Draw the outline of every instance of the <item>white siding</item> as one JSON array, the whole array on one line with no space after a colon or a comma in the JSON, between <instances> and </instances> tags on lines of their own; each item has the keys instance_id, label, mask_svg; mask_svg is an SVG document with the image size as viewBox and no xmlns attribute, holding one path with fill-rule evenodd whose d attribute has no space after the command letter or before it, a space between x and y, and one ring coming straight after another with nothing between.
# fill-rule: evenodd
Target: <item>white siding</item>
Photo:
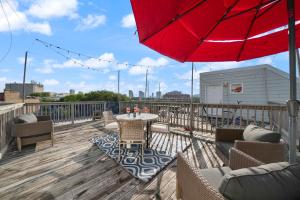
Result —
<instances>
[{"instance_id":1,"label":"white siding","mask_svg":"<svg viewBox=\"0 0 300 200\"><path fill-rule=\"evenodd\" d=\"M207 85L223 85L224 92L223 99L223 103L230 103L234 104L238 101L242 101L242 103L247 104L266 104L267 100L265 84L265 75L263 69L250 69L248 70L240 70L227 72L223 71L220 73L205 73L200 75L201 87L201 99L205 102L205 89ZM243 94L231 94L229 85L233 83L243 83Z\"/></svg>"},{"instance_id":2,"label":"white siding","mask_svg":"<svg viewBox=\"0 0 300 200\"><path fill-rule=\"evenodd\" d=\"M268 96L269 102L281 103L285 103L289 98L289 93L290 91L288 75L287 73L286 76L284 76L272 70L268 70L267 82L268 92L269 90ZM298 82L297 86L298 98L299 100L300 90L300 85Z\"/></svg>"},{"instance_id":3,"label":"white siding","mask_svg":"<svg viewBox=\"0 0 300 200\"><path fill-rule=\"evenodd\" d=\"M270 102L281 103L285 103L289 96L289 83L288 74L271 66L267 65L256 66L250 67L210 72L200 74L200 83L201 85L200 90L201 98L202 102L205 102L205 90L207 85L223 85L223 103L230 103L236 104L237 100L242 102L244 104L267 104ZM243 83L243 94L230 94L230 83ZM300 85L298 82L298 99L300 99Z\"/></svg>"}]
</instances>

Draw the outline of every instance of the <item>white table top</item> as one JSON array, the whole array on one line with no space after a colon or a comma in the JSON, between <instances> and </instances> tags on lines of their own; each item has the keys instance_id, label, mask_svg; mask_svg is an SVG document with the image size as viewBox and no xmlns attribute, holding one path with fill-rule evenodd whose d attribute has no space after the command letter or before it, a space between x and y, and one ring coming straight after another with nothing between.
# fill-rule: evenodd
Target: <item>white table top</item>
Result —
<instances>
[{"instance_id":1,"label":"white table top","mask_svg":"<svg viewBox=\"0 0 300 200\"><path fill-rule=\"evenodd\" d=\"M117 120L135 120L140 119L144 121L152 121L158 119L159 116L155 114L146 113L136 114L136 117L133 117L133 112L132 114L131 112L129 117L128 114L124 114L118 115L116 117Z\"/></svg>"}]
</instances>

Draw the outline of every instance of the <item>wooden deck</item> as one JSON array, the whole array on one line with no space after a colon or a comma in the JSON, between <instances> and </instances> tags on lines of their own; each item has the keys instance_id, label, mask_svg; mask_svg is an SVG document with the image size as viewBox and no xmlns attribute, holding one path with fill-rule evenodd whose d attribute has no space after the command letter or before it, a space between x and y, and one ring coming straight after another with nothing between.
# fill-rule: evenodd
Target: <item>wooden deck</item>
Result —
<instances>
[{"instance_id":1,"label":"wooden deck","mask_svg":"<svg viewBox=\"0 0 300 200\"><path fill-rule=\"evenodd\" d=\"M100 122L95 122L88 122L80 124L61 126L55 128L54 141L54 147L50 147L50 142L47 141L39 143L35 146L30 146L23 149L22 153L18 153L15 148L11 149L4 159L0 160L0 199L85 199L175 199L176 171L176 161L172 162L168 167L157 175L153 180L146 184L133 177L129 174L113 160L106 156L95 146L88 141L92 136L105 134ZM199 139L192 138L192 145L183 153L189 158L192 163L201 168L214 167L220 166L223 164L216 155L214 145ZM208 137L212 138L211 135L199 134L203 138Z\"/></svg>"}]
</instances>

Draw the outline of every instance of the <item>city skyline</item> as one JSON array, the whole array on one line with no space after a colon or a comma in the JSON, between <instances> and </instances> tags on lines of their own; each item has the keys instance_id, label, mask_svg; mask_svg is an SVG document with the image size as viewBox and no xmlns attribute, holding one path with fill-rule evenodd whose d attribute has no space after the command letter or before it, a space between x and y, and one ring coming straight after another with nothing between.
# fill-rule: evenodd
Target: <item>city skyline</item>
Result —
<instances>
[{"instance_id":1,"label":"city skyline","mask_svg":"<svg viewBox=\"0 0 300 200\"><path fill-rule=\"evenodd\" d=\"M5 83L14 82L22 82L23 74L24 54L28 50L28 60L26 82L34 80L45 85L45 91L62 92L67 92L71 89L84 92L95 90L108 90L117 92L117 71L120 70L120 93L127 94L130 88L136 93L145 90L145 76L148 65L149 94L155 93L160 86L163 93L176 90L190 94L191 63L179 63L161 55L140 44L137 37L134 19L129 1L122 1L116 5L109 1L86 1L72 0L65 2L57 0L49 1L40 0L30 1L18 1L14 0L9 4L3 2L12 31L12 45L10 49L10 31L5 20L0 23L1 44L0 51L1 60L0 65L0 91L4 89ZM287 52L275 55L248 61L239 62L195 63L195 77L194 94L199 93L199 73L203 72L262 64L270 64L288 73L288 59ZM37 41L36 38L75 52L82 53L81 57L61 51L65 57L61 55ZM38 8L40 12L33 12ZM6 19L2 12L1 17ZM93 56L88 58L83 55ZM66 56L73 59L66 59Z\"/></svg>"}]
</instances>

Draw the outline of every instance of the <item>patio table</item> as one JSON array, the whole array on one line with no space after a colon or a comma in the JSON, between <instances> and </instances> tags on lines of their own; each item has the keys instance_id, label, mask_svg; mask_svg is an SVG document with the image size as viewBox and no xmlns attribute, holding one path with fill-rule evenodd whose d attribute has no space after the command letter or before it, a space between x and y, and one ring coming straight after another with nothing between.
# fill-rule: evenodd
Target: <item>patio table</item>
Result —
<instances>
[{"instance_id":1,"label":"patio table","mask_svg":"<svg viewBox=\"0 0 300 200\"><path fill-rule=\"evenodd\" d=\"M121 114L116 116L116 119L119 120L135 120L139 119L145 122L146 124L146 147L149 148L149 140L152 136L152 133L150 132L150 128L153 121L156 121L159 117L158 115L154 114L146 113L136 114L136 117L133 116L133 113L129 114L131 115L125 114Z\"/></svg>"}]
</instances>

